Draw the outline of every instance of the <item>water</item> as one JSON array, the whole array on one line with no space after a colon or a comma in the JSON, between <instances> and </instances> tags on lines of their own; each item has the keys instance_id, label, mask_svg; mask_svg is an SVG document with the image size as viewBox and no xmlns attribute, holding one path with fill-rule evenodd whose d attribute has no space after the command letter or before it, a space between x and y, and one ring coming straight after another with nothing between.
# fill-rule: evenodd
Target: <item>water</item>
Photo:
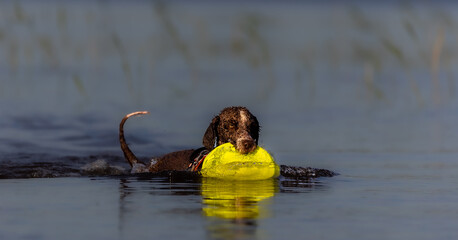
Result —
<instances>
[{"instance_id":1,"label":"water","mask_svg":"<svg viewBox=\"0 0 458 240\"><path fill-rule=\"evenodd\" d=\"M338 156L326 155L320 156L347 163L340 165L345 174L332 178L322 178L311 181L273 180L257 182L224 182L205 179L201 181L187 180L170 180L166 178L115 177L36 179L9 179L0 181L2 192L0 199L2 213L0 220L2 226L1 239L57 239L61 238L78 239L85 237L101 239L129 239L133 237L153 238L230 239L279 239L284 237L334 239L362 238L381 239L402 239L406 238L425 239L437 238L442 239L453 238L457 233L455 222L457 218L456 165L451 155L425 156L421 155L359 154L339 154Z\"/></svg>"},{"instance_id":2,"label":"water","mask_svg":"<svg viewBox=\"0 0 458 240\"><path fill-rule=\"evenodd\" d=\"M242 239L433 239L453 239L457 237L458 184L458 127L457 67L458 5L445 1L435 4L391 1L383 4L371 4L353 1L349 4L334 2L240 3L186 2L59 1L31 2L8 1L0 3L0 206L0 239L129 239L133 238ZM202 136L212 117L228 105L245 105L256 115L262 126L260 145L271 152L279 164L329 169L341 174L335 177L304 180L281 179L257 182L224 182L179 175L131 175L119 147L117 132L119 122L126 113L147 109L151 115L132 119L126 125L126 138L135 153L144 159L176 150L200 146Z\"/></svg>"}]
</instances>

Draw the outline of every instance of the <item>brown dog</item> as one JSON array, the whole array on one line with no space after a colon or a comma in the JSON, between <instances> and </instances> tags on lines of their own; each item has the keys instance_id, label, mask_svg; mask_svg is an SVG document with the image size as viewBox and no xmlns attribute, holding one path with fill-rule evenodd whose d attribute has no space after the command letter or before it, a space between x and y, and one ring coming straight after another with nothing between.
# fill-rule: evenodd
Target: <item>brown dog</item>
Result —
<instances>
[{"instance_id":1,"label":"brown dog","mask_svg":"<svg viewBox=\"0 0 458 240\"><path fill-rule=\"evenodd\" d=\"M245 154L255 150L258 143L260 127L257 119L246 107L229 107L222 110L219 115L214 117L206 131L203 137L203 147L198 149L191 149L173 152L157 158L153 158L148 165L138 160L138 159L129 148L125 140L123 128L124 124L129 117L137 115L147 114L149 112L136 112L126 115L121 121L119 129L119 137L122 150L126 159L132 167L132 173L145 172L157 172L173 170L180 171L187 171L185 170L195 171L199 170L205 155L210 151L221 144L228 143L232 143L240 153Z\"/></svg>"}]
</instances>

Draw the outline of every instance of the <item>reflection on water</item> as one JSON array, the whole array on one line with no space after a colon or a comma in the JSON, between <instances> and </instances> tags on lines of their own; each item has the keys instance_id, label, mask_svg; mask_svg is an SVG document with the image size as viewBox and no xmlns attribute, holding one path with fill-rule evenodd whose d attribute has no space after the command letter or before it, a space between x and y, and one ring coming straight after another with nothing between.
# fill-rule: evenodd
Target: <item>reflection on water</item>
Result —
<instances>
[{"instance_id":1,"label":"reflection on water","mask_svg":"<svg viewBox=\"0 0 458 240\"><path fill-rule=\"evenodd\" d=\"M315 179L304 180L279 178L256 181L231 181L209 178L193 177L189 176L181 178L176 175L159 177L148 173L134 176L124 176L119 179L119 218L118 229L121 236L127 236L141 227L144 221L149 232L159 232L163 234L169 231L177 231L177 224L181 230L188 227L193 239L203 239L199 234L211 239L261 239L268 230L265 226L266 222L275 221L273 209L280 209L280 211L288 211L289 205L279 206L274 200L277 195L284 194L282 199L286 198L296 199L307 200L297 194L314 192L319 194L329 190L326 184Z\"/></svg>"},{"instance_id":2,"label":"reflection on water","mask_svg":"<svg viewBox=\"0 0 458 240\"><path fill-rule=\"evenodd\" d=\"M278 190L278 183L276 179L270 179L259 181L228 181L210 178L204 178L202 181L202 196L204 205L203 210L204 214L209 217L216 217L228 219L255 219L264 217L268 215L268 207L260 202L264 200L273 197Z\"/></svg>"},{"instance_id":3,"label":"reflection on water","mask_svg":"<svg viewBox=\"0 0 458 240\"><path fill-rule=\"evenodd\" d=\"M132 219L140 211L142 215L148 213L159 216L165 215L163 210L169 208L165 213L180 216L186 213L195 216L203 216L200 220L205 226L206 235L213 239L230 239L244 237L252 238L258 234L257 227L260 220L271 218L271 198L280 192L280 179L271 179L259 181L228 181L210 178L178 179L142 177L138 179L128 178L120 178L119 185L120 202L119 209L119 229L122 235L130 231L129 226ZM156 200L156 197L167 197L168 201ZM139 203L139 199L143 199L147 204ZM196 202L196 196L201 196L200 201ZM169 197L174 196L178 198L173 200Z\"/></svg>"},{"instance_id":4,"label":"reflection on water","mask_svg":"<svg viewBox=\"0 0 458 240\"><path fill-rule=\"evenodd\" d=\"M242 238L253 239L258 233L257 228L258 224L257 221L270 216L270 205L268 199L273 197L279 190L277 179L270 179L258 181L228 181L210 178L203 178L201 189L204 215L208 217L207 233L210 238L215 239L238 239Z\"/></svg>"}]
</instances>

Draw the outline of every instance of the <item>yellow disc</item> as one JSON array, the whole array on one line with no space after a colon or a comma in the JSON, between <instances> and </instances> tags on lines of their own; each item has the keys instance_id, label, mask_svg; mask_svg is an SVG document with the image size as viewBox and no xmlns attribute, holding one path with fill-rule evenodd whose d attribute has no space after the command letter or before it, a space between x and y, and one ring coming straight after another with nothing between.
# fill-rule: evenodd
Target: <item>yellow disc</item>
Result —
<instances>
[{"instance_id":1,"label":"yellow disc","mask_svg":"<svg viewBox=\"0 0 458 240\"><path fill-rule=\"evenodd\" d=\"M260 180L272 178L279 176L280 168L275 162L272 156L264 149L258 146L253 152L246 154L242 154L236 150L234 146L230 143L225 143L212 150L206 157L203 163L201 171L201 176L235 180Z\"/></svg>"}]
</instances>

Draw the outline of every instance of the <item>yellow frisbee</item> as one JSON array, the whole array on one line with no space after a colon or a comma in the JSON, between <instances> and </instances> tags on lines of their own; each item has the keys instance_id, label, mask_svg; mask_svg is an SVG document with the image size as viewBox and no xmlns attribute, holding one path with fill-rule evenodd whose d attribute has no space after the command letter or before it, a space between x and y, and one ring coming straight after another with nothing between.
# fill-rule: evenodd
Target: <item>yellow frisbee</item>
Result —
<instances>
[{"instance_id":1,"label":"yellow frisbee","mask_svg":"<svg viewBox=\"0 0 458 240\"><path fill-rule=\"evenodd\" d=\"M203 163L201 171L202 176L207 177L235 180L260 180L278 177L280 172L280 168L275 162L272 156L264 149L258 146L253 152L246 154L242 154L236 150L234 146L230 143L225 143L212 150L206 157Z\"/></svg>"}]
</instances>

